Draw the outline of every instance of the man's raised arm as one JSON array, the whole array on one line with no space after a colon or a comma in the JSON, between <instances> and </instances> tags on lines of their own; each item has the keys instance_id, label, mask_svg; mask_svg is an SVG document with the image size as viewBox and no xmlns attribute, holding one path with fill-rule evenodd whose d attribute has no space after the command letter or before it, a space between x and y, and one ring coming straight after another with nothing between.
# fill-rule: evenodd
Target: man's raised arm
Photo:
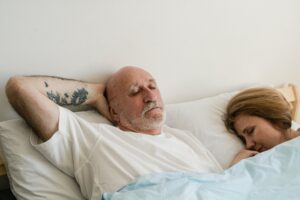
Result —
<instances>
[{"instance_id":1,"label":"man's raised arm","mask_svg":"<svg viewBox=\"0 0 300 200\"><path fill-rule=\"evenodd\" d=\"M65 106L81 106L85 105L90 106L98 110L103 115L108 118L110 118L108 112L107 103L103 93L106 87L102 84L88 83L75 80L71 80L57 77L39 76L32 76L28 77L18 76L14 76L9 79L6 86L6 93L10 103L13 107L25 120L34 130L37 135L44 141L48 140L58 129L59 115L58 105Z\"/></svg>"}]
</instances>

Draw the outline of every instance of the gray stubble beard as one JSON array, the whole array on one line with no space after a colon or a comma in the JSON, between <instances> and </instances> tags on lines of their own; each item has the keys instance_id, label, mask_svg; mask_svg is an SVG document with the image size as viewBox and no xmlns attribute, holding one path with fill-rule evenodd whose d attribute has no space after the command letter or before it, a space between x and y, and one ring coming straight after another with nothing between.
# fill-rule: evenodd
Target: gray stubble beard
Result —
<instances>
[{"instance_id":1,"label":"gray stubble beard","mask_svg":"<svg viewBox=\"0 0 300 200\"><path fill-rule=\"evenodd\" d=\"M158 107L157 102L155 101L152 102L148 103L145 107L140 117L137 118L129 121L129 122L132 126L137 127L142 130L146 130L159 129L162 127L165 122L166 118L166 113L164 109L165 108L159 108L162 109L161 117L153 119L149 119L145 116L147 111L148 111L154 108Z\"/></svg>"}]
</instances>

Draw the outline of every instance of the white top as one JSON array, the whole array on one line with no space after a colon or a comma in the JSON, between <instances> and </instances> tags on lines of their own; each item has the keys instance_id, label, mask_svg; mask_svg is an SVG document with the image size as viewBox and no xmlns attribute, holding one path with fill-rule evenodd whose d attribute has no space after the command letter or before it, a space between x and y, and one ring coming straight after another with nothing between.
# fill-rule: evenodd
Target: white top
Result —
<instances>
[{"instance_id":1,"label":"white top","mask_svg":"<svg viewBox=\"0 0 300 200\"><path fill-rule=\"evenodd\" d=\"M114 192L134 179L140 176L155 172L172 171L218 172L222 171L222 169L216 160L204 146L190 133L164 126L161 135L150 135L132 132L125 132L113 126L106 124L100 124L88 122L78 116L65 108L60 107L59 129L49 140L42 144L38 144L38 138L34 135L31 136L31 144L46 157L51 162L61 170L67 174L75 178L79 184L83 196L89 199L99 199L103 192Z\"/></svg>"}]
</instances>

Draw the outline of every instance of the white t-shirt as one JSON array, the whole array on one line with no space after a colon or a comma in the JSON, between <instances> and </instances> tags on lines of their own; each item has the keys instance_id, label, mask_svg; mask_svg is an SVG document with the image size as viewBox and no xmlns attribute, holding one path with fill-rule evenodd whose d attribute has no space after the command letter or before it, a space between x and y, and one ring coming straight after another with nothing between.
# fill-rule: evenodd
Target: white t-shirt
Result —
<instances>
[{"instance_id":1,"label":"white t-shirt","mask_svg":"<svg viewBox=\"0 0 300 200\"><path fill-rule=\"evenodd\" d=\"M38 144L38 138L34 135L31 136L31 144L46 157L51 162L61 170L67 174L75 178L79 184L83 196L89 199L99 199L103 192L114 192L131 181L140 176L156 172L171 171L219 172L223 170L219 164L206 148L191 133L171 128L164 126L160 135L151 135L139 133L122 131L116 127L106 124L100 124L88 122L78 116L65 108L60 107L59 130L46 142Z\"/></svg>"}]
</instances>

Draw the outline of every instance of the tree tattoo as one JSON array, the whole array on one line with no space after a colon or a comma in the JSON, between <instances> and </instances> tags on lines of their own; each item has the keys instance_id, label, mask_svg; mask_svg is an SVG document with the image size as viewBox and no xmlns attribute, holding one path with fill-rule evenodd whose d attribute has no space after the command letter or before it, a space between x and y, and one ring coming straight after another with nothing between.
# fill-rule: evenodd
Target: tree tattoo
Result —
<instances>
[{"instance_id":1,"label":"tree tattoo","mask_svg":"<svg viewBox=\"0 0 300 200\"><path fill-rule=\"evenodd\" d=\"M66 93L62 96L57 92L53 92L52 89L49 93L48 91L47 94L48 98L57 104L61 106L72 105L79 105L83 103L87 100L88 91L84 88L80 88L82 89L78 89L73 92L71 99L69 99L70 97L71 96Z\"/></svg>"},{"instance_id":2,"label":"tree tattoo","mask_svg":"<svg viewBox=\"0 0 300 200\"><path fill-rule=\"evenodd\" d=\"M76 89L78 90L73 92L75 93L73 93L71 101L71 105L79 105L85 102L87 98L88 92L83 88L81 89Z\"/></svg>"}]
</instances>

